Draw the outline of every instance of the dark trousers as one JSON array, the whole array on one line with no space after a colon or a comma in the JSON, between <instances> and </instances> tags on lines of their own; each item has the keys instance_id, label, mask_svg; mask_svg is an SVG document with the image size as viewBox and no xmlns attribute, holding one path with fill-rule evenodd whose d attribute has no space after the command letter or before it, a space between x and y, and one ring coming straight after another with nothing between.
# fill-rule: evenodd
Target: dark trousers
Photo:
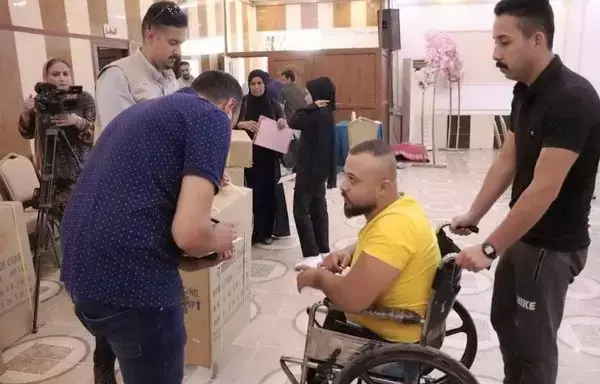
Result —
<instances>
[{"instance_id":1,"label":"dark trousers","mask_svg":"<svg viewBox=\"0 0 600 384\"><path fill-rule=\"evenodd\" d=\"M75 312L82 323L94 336L107 340L118 361L125 384L144 384L148 383L163 384L181 384L183 379L184 359L184 349L186 338L183 317L183 310L180 303L168 307L156 308L123 308L88 300L80 300L75 298Z\"/></svg>"},{"instance_id":2,"label":"dark trousers","mask_svg":"<svg viewBox=\"0 0 600 384\"><path fill-rule=\"evenodd\" d=\"M568 287L585 266L588 248L574 252L557 252L533 247L523 242L517 242L503 253L496 270L491 311L491 322L498 335L505 371L504 384L556 384L558 361L557 333L561 323Z\"/></svg>"},{"instance_id":3,"label":"dark trousers","mask_svg":"<svg viewBox=\"0 0 600 384\"><path fill-rule=\"evenodd\" d=\"M318 183L311 185L302 184L297 182L295 186L293 201L293 212L299 239L303 256L308 257L317 256L321 254L330 252L329 243L329 225L326 198L325 197L326 191L325 182Z\"/></svg>"},{"instance_id":4,"label":"dark trousers","mask_svg":"<svg viewBox=\"0 0 600 384\"><path fill-rule=\"evenodd\" d=\"M253 200L253 223L252 244L261 243L269 239L271 239L275 225L277 190L277 180L275 176L275 171L270 169L262 169L256 163L252 168L245 168L245 175L247 186L253 190L252 196Z\"/></svg>"},{"instance_id":5,"label":"dark trousers","mask_svg":"<svg viewBox=\"0 0 600 384\"><path fill-rule=\"evenodd\" d=\"M289 222L289 218L285 194L283 184L279 183L276 188L275 203L276 203L275 214L275 223L273 233L274 236L281 237L286 237L291 235Z\"/></svg>"},{"instance_id":6,"label":"dark trousers","mask_svg":"<svg viewBox=\"0 0 600 384\"><path fill-rule=\"evenodd\" d=\"M116 357L112 350L112 348L106 337L101 337L95 336L94 362L94 384L117 384L115 373L115 365Z\"/></svg>"}]
</instances>

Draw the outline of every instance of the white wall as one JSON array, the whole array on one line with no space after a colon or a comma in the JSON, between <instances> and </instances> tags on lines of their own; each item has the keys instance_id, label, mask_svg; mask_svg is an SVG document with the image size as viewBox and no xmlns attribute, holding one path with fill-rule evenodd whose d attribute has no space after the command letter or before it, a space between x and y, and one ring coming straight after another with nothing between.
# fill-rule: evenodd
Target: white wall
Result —
<instances>
[{"instance_id":1,"label":"white wall","mask_svg":"<svg viewBox=\"0 0 600 384\"><path fill-rule=\"evenodd\" d=\"M496 69L492 57L493 44L492 33L494 2L482 0L478 3L464 4L460 3L446 4L438 4L431 2L419 5L417 1L392 0L393 7L399 8L402 39L402 50L397 53L398 61L395 66L400 69L402 58L423 59L425 52L425 35L429 32L446 32L455 39L459 52L465 63L465 79L461 92L461 109L464 114L507 114L510 110L513 82L506 80ZM559 54L567 66L585 76L600 90L600 71L597 63L600 58L600 24L592 19L597 19L600 14L600 0L555 0L550 2L554 8L556 29L555 36L555 52ZM441 90L437 99L437 110L442 113L449 108L449 92ZM397 77L394 83L395 97L397 104L401 104L400 93L402 81L402 71L395 70Z\"/></svg>"},{"instance_id":2,"label":"white wall","mask_svg":"<svg viewBox=\"0 0 600 384\"><path fill-rule=\"evenodd\" d=\"M597 92L600 93L600 23L598 19L600 16L600 0L588 0L583 12L576 15L579 19L575 18L574 23L574 30L581 26L581 35L580 45L573 41L573 46L579 45L580 49L576 51L577 57L575 68L595 86Z\"/></svg>"},{"instance_id":3,"label":"white wall","mask_svg":"<svg viewBox=\"0 0 600 384\"><path fill-rule=\"evenodd\" d=\"M403 58L424 59L426 32L446 32L454 38L465 64L465 77L461 92L461 108L463 114L509 114L513 82L505 79L495 67L492 57L493 44L492 29L494 18L493 8L496 2L489 0L474 0L468 3L435 1L405 0L392 0L392 7L400 9L400 20L402 40L402 49L394 54L394 92L397 105L401 105L402 73L402 62ZM551 0L555 15L555 52L559 54L567 66L587 77L600 93L600 69L597 64L600 60L600 23L596 20L600 14L600 0ZM252 34L252 51L270 50L265 38L273 36L276 41L274 49L283 50L316 50L323 49L376 47L378 43L377 29L373 27L333 28L333 14L332 3L319 3L319 28L312 30L300 30L297 10L289 4L285 15L290 27L287 31L257 32ZM191 39L183 45L184 55L194 56L222 52L224 48L222 39L209 38ZM437 112L444 113L449 109L449 92L440 89L437 98ZM248 71L236 63L240 73ZM255 22L255 17L250 17L251 22ZM358 17L358 12L352 12ZM251 30L256 26L251 24Z\"/></svg>"},{"instance_id":4,"label":"white wall","mask_svg":"<svg viewBox=\"0 0 600 384\"><path fill-rule=\"evenodd\" d=\"M400 9L400 19L402 39L402 49L397 58L424 59L426 42L425 37L426 33L439 32L447 33L455 40L460 55L464 63L465 75L461 90L461 109L463 114L505 114L509 111L514 83L504 78L495 67L492 57L493 44L492 35L492 27L494 19L493 9L495 4L490 2L482 2L478 4L443 4L405 5L407 1L397 0L392 2ZM555 12L556 32L555 39L561 49L564 38L564 5L562 1L551 1ZM449 91L440 89L436 101L437 111L446 112L449 107ZM398 77L395 82L395 89L399 90L403 80L402 73L398 71ZM452 106L456 108L457 96L455 91ZM400 104L400 95L396 91L396 101Z\"/></svg>"},{"instance_id":5,"label":"white wall","mask_svg":"<svg viewBox=\"0 0 600 384\"><path fill-rule=\"evenodd\" d=\"M257 32L257 42L253 49L259 51L268 50L310 50L331 49L354 48L371 48L378 47L379 42L378 37L378 31L376 27L356 27L352 28L327 28L311 29L279 31ZM274 45L272 49L267 39L274 36Z\"/></svg>"}]
</instances>

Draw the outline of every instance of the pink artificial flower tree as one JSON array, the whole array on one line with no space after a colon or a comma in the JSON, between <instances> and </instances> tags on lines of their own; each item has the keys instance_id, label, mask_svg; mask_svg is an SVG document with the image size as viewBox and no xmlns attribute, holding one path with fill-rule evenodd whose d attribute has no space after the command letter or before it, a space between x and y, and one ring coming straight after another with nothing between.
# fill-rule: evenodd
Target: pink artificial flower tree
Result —
<instances>
[{"instance_id":1,"label":"pink artificial flower tree","mask_svg":"<svg viewBox=\"0 0 600 384\"><path fill-rule=\"evenodd\" d=\"M448 34L441 33L426 34L426 67L428 67L430 72L434 73L436 81L438 77L448 82L450 95L450 116L452 116L452 84L457 82L458 96L457 134L456 149L458 146L458 136L460 128L460 83L463 73L463 65L458 53L455 43ZM449 131L446 142L446 147L449 148ZM434 96L435 94L435 83L434 85Z\"/></svg>"}]
</instances>

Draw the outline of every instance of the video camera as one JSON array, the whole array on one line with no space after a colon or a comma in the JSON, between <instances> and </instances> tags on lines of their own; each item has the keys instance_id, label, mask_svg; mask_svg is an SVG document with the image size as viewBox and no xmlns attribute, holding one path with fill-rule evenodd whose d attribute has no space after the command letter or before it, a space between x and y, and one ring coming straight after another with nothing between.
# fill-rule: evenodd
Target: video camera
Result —
<instances>
[{"instance_id":1,"label":"video camera","mask_svg":"<svg viewBox=\"0 0 600 384\"><path fill-rule=\"evenodd\" d=\"M82 86L71 86L66 90L59 89L53 84L38 82L34 88L37 94L34 98L37 111L41 113L52 115L58 115L68 113L76 110L77 106L77 98L69 96L82 94Z\"/></svg>"}]
</instances>

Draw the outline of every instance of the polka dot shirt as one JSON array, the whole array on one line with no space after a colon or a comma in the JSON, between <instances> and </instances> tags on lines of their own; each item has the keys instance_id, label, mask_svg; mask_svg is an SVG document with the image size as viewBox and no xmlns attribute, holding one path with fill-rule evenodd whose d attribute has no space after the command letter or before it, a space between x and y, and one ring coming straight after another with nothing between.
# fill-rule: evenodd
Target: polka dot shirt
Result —
<instances>
[{"instance_id":1,"label":"polka dot shirt","mask_svg":"<svg viewBox=\"0 0 600 384\"><path fill-rule=\"evenodd\" d=\"M178 303L182 293L182 285L177 266L182 253L175 244L170 231L183 176L190 174L202 176L217 186L223 174L231 137L230 121L227 115L211 103L201 99L190 89L185 89L171 95L138 103L120 114L106 127L88 158L68 203L61 227L61 241L64 257L61 277L68 291L76 297L126 307L161 307Z\"/></svg>"}]
</instances>

